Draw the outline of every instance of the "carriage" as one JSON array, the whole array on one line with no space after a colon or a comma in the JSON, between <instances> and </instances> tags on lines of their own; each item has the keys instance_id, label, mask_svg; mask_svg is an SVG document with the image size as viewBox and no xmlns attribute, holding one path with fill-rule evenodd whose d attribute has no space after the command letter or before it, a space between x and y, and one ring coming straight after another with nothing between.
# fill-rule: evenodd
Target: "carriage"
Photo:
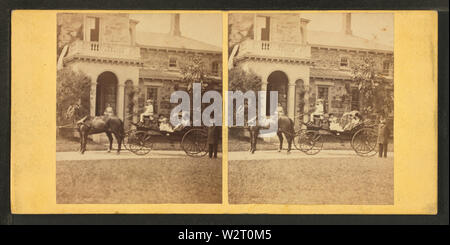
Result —
<instances>
[{"instance_id":1,"label":"carriage","mask_svg":"<svg viewBox=\"0 0 450 245\"><path fill-rule=\"evenodd\" d=\"M325 135L337 138L342 142L345 140L349 140L352 148L357 155L367 157L375 155L377 150L376 148L377 140L376 124L366 121L361 120L350 128L345 128L341 130L337 130L333 128L330 128L330 120L326 118L317 121L314 123L308 122L310 123L300 122L304 127L296 132L294 138L294 146L299 150L309 155L314 155L319 153L323 147L323 139ZM356 111L351 112L343 115L354 116L361 115Z\"/></svg>"},{"instance_id":2,"label":"carriage","mask_svg":"<svg viewBox=\"0 0 450 245\"><path fill-rule=\"evenodd\" d=\"M180 144L182 149L188 156L195 157L204 157L207 153L207 129L204 127L182 127L174 131L165 131L160 129L159 124L157 120L150 121L146 121L143 123L131 123L135 127L125 133L124 144L125 148L136 155L146 155L153 149L154 139L158 136L166 136L168 137L173 136L181 138Z\"/></svg>"}]
</instances>

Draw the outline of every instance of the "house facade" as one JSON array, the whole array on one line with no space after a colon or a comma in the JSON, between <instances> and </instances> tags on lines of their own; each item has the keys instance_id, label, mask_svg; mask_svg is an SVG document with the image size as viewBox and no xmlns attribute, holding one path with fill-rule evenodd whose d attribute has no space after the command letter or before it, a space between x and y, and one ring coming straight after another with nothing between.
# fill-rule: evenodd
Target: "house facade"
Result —
<instances>
[{"instance_id":1,"label":"house facade","mask_svg":"<svg viewBox=\"0 0 450 245\"><path fill-rule=\"evenodd\" d=\"M377 69L389 79L393 80L393 48L353 35L351 28L351 14L343 14L342 29L335 32L308 31L309 20L301 17L301 13L287 14L261 13L263 14L232 14L229 19L230 35L234 35L242 29L243 23L247 23L248 29L251 33L245 33L245 37L232 57L234 66L239 66L246 70L251 70L262 78L262 91L278 91L278 100L287 115L295 120L297 125L302 114L309 114L314 108L316 100L320 99L324 101L325 112L340 116L345 112L353 110L360 110L360 100L357 85L352 82L352 75L351 68L353 64L360 62L366 57L372 58L378 66ZM308 120L305 116L303 120Z\"/></svg>"},{"instance_id":2,"label":"house facade","mask_svg":"<svg viewBox=\"0 0 450 245\"><path fill-rule=\"evenodd\" d=\"M143 110L146 99L153 99L155 112L168 117L172 108L177 105L170 103L170 95L174 91L187 89L188 85L183 79L182 67L190 62L193 57L200 57L206 73L210 79L210 87L221 90L222 86L222 48L183 36L180 29L180 14L171 14L171 26L167 33L156 33L136 32L136 26L140 23L130 18L129 14L79 14L65 13L58 15L58 52L62 65L83 72L91 78L90 101L90 116L102 115L107 106L111 106L117 116L124 119L126 126L130 126L129 121L138 121L138 114Z\"/></svg>"}]
</instances>

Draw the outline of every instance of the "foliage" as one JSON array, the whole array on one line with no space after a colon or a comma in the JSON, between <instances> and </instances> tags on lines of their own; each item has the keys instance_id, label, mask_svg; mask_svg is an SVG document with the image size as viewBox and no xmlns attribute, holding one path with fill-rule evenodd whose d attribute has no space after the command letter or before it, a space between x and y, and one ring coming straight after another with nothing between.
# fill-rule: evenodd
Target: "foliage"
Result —
<instances>
[{"instance_id":1,"label":"foliage","mask_svg":"<svg viewBox=\"0 0 450 245\"><path fill-rule=\"evenodd\" d=\"M67 67L57 71L57 119L57 125L61 126L63 125L72 123L82 117L90 114L90 89L91 83L90 78L81 72L76 72Z\"/></svg>"},{"instance_id":2,"label":"foliage","mask_svg":"<svg viewBox=\"0 0 450 245\"><path fill-rule=\"evenodd\" d=\"M241 91L244 93L251 90L251 91L255 91L255 92L260 90L262 81L260 77L253 72L251 71L248 72L239 67L235 67L229 70L229 91Z\"/></svg>"},{"instance_id":3,"label":"foliage","mask_svg":"<svg viewBox=\"0 0 450 245\"><path fill-rule=\"evenodd\" d=\"M190 89L191 90L193 83L200 83L202 87L202 90L206 88L213 80L207 76L207 71L206 73L205 65L201 56L194 56L190 57L189 61L183 64L180 64L180 70L182 74L183 78L183 81L188 83L188 89L191 93Z\"/></svg>"},{"instance_id":4,"label":"foliage","mask_svg":"<svg viewBox=\"0 0 450 245\"><path fill-rule=\"evenodd\" d=\"M392 80L386 79L377 68L374 60L370 58L366 57L361 62L356 64L352 67L353 77L353 81L357 83L360 92L361 108L361 112L365 115L374 115L393 116L393 106L394 102L393 93L393 84Z\"/></svg>"},{"instance_id":5,"label":"foliage","mask_svg":"<svg viewBox=\"0 0 450 245\"><path fill-rule=\"evenodd\" d=\"M138 106L136 97L138 97L141 92L140 88L139 87L135 87L132 85L126 85L127 106L126 104L127 111L126 115L127 115L126 119L130 121L134 120L133 119L133 116L138 116L139 114L137 111L137 107L135 111L135 106Z\"/></svg>"},{"instance_id":6,"label":"foliage","mask_svg":"<svg viewBox=\"0 0 450 245\"><path fill-rule=\"evenodd\" d=\"M256 97L258 91L261 90L262 79L252 71L246 71L241 68L237 66L229 70L229 82L228 87L229 85L228 91L240 91L244 93L248 91L254 91ZM233 127L229 129L229 133L230 137L238 136L243 134L243 128L233 128ZM244 111L244 118L248 118L248 111ZM236 114L236 109L234 105L233 110L233 114Z\"/></svg>"}]
</instances>

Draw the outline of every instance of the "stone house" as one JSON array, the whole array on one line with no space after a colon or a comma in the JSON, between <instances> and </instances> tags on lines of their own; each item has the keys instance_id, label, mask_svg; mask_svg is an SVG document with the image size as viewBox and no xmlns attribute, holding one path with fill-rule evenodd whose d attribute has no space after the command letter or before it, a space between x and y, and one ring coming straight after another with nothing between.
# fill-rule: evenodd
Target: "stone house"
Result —
<instances>
[{"instance_id":1,"label":"stone house","mask_svg":"<svg viewBox=\"0 0 450 245\"><path fill-rule=\"evenodd\" d=\"M356 84L352 83L351 67L356 62L360 61L365 57L372 57L378 65L377 69L383 73L388 79L393 80L393 48L353 35L351 28L351 15L347 13L343 14L342 29L335 32L312 31L308 29L309 19L301 18L300 14L273 13L249 14L229 14L230 41L229 45L238 44L238 48L233 49L230 63L241 67L245 70L251 70L260 76L262 80L262 90L273 91L278 91L278 101L282 106L285 113L299 123L298 116L302 114L309 114L314 108L316 99L324 99L325 113L332 113L339 116L348 111L360 109L359 91ZM235 42L237 38L241 42Z\"/></svg>"},{"instance_id":2,"label":"stone house","mask_svg":"<svg viewBox=\"0 0 450 245\"><path fill-rule=\"evenodd\" d=\"M183 36L180 29L180 14L171 15L171 26L167 33L156 33L136 32L137 21L130 18L129 14L82 14L64 13L58 15L58 52L62 65L73 69L82 71L91 78L90 101L90 112L91 116L102 115L106 107L110 105L118 116L125 120L125 126L129 126L129 120L137 121L138 114L142 112L146 99L154 99L154 108L157 113L168 117L172 108L177 105L170 103L170 96L173 91L186 89L188 85L183 81L182 66L188 64L193 56L200 57L202 61L210 83L210 87L221 91L222 85L222 48Z\"/></svg>"}]
</instances>

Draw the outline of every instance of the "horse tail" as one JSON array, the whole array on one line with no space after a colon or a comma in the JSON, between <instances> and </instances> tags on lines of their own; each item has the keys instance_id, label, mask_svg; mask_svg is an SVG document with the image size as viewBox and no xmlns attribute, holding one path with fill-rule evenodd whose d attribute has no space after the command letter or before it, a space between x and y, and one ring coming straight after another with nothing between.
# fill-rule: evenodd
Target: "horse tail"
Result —
<instances>
[{"instance_id":1,"label":"horse tail","mask_svg":"<svg viewBox=\"0 0 450 245\"><path fill-rule=\"evenodd\" d=\"M119 119L120 123L120 134L122 138L122 140L125 136L124 122L123 121Z\"/></svg>"},{"instance_id":2,"label":"horse tail","mask_svg":"<svg viewBox=\"0 0 450 245\"><path fill-rule=\"evenodd\" d=\"M289 118L290 124L289 129L291 134L294 134L295 132L294 126L294 122L293 119Z\"/></svg>"}]
</instances>

